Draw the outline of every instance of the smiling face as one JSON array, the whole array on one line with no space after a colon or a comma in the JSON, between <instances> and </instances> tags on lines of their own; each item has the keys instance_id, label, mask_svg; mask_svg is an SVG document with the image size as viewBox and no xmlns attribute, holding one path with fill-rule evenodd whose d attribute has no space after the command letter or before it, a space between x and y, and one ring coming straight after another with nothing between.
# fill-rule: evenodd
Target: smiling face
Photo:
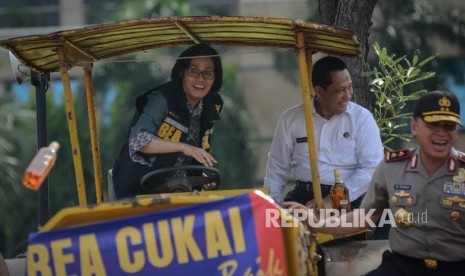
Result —
<instances>
[{"instance_id":1,"label":"smiling face","mask_svg":"<svg viewBox=\"0 0 465 276\"><path fill-rule=\"evenodd\" d=\"M442 164L448 157L451 149L454 145L458 136L458 128L456 123L450 122L443 122L427 123L418 117L411 120L411 133L415 136L420 148L423 162L438 163Z\"/></svg>"},{"instance_id":2,"label":"smiling face","mask_svg":"<svg viewBox=\"0 0 465 276\"><path fill-rule=\"evenodd\" d=\"M182 73L182 85L184 90L186 94L187 100L191 107L194 108L198 104L201 99L207 95L211 88L215 80L214 73L215 70L213 62L211 58L203 57L199 58L195 58L191 59L190 65ZM214 78L210 79L206 79L204 75L210 75L212 73Z\"/></svg>"},{"instance_id":3,"label":"smiling face","mask_svg":"<svg viewBox=\"0 0 465 276\"><path fill-rule=\"evenodd\" d=\"M352 83L350 75L347 69L339 71L334 71L330 72L332 82L325 90L320 86L316 86L315 90L317 101L316 111L323 117L327 119L331 118L335 114L339 114L345 112L347 109L347 107L353 93Z\"/></svg>"}]
</instances>

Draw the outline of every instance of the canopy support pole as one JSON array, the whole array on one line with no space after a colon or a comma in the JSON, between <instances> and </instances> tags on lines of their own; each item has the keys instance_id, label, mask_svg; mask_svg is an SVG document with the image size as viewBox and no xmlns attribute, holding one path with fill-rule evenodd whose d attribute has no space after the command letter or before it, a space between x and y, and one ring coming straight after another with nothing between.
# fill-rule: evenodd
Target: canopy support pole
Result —
<instances>
[{"instance_id":1,"label":"canopy support pole","mask_svg":"<svg viewBox=\"0 0 465 276\"><path fill-rule=\"evenodd\" d=\"M76 117L73 104L73 99L68 71L67 61L65 53L65 49L62 47L58 47L58 52L60 59L60 72L63 85L65 104L68 123L68 127L70 136L72 153L75 172L76 182L78 194L79 204L82 207L87 206L86 190L85 186L84 177L81 154L79 144L78 134L77 130Z\"/></svg>"},{"instance_id":2,"label":"canopy support pole","mask_svg":"<svg viewBox=\"0 0 465 276\"><path fill-rule=\"evenodd\" d=\"M94 177L96 193L96 203L103 203L103 192L102 175L102 171L100 166L101 162L100 157L100 152L98 138L98 130L96 120L96 116L93 86L92 73L92 69L84 68L84 72L88 113L89 124L91 143L92 148L93 164Z\"/></svg>"},{"instance_id":3,"label":"canopy support pole","mask_svg":"<svg viewBox=\"0 0 465 276\"><path fill-rule=\"evenodd\" d=\"M318 161L317 156L316 145L313 128L312 106L315 94L314 93L311 75L312 75L312 54L310 49L306 49L305 45L304 34L301 32L297 32L297 49L301 86L303 106L305 115L306 130L312 180L313 190L315 205L314 209L317 215L322 207L322 197L319 176ZM318 275L317 256L316 248L317 246L317 238L316 233L312 232L310 239L310 265L309 269L312 275Z\"/></svg>"},{"instance_id":4,"label":"canopy support pole","mask_svg":"<svg viewBox=\"0 0 465 276\"><path fill-rule=\"evenodd\" d=\"M47 135L46 112L46 94L48 87L48 83L50 79L50 74L42 74L32 71L31 74L31 84L35 86L36 94L36 115L37 137L37 144L38 150L43 147L48 146ZM46 177L40 187L38 191L38 225L41 226L45 224L49 219L49 194L48 177Z\"/></svg>"},{"instance_id":5,"label":"canopy support pole","mask_svg":"<svg viewBox=\"0 0 465 276\"><path fill-rule=\"evenodd\" d=\"M311 77L312 73L312 60L311 49L305 49L304 35L300 31L297 35L298 60L301 83L302 98L305 116L306 129L311 170L314 196L316 205L315 210L317 213L322 206L322 198L319 174L317 152L315 138L313 134L313 121L312 112L313 106L312 106L315 95L313 90L313 86Z\"/></svg>"}]
</instances>

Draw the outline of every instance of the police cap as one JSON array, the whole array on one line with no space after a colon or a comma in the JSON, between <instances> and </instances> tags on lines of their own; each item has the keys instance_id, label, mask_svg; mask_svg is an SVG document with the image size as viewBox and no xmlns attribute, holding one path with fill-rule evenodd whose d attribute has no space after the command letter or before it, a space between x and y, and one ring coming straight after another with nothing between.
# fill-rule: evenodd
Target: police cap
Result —
<instances>
[{"instance_id":1,"label":"police cap","mask_svg":"<svg viewBox=\"0 0 465 276\"><path fill-rule=\"evenodd\" d=\"M428 123L446 121L456 123L462 125L460 117L460 107L459 102L455 94L447 91L431 91L421 96L417 102L414 111L414 117L421 117L424 121Z\"/></svg>"}]
</instances>

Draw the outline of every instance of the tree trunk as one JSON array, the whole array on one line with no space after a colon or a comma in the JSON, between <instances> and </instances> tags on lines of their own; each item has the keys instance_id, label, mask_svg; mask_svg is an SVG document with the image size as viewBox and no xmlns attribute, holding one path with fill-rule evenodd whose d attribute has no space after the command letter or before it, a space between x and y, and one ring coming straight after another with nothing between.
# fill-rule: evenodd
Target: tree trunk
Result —
<instances>
[{"instance_id":1,"label":"tree trunk","mask_svg":"<svg viewBox=\"0 0 465 276\"><path fill-rule=\"evenodd\" d=\"M369 89L369 79L360 76L360 74L368 69L367 59L370 46L368 41L369 33L369 29L372 24L371 17L377 0L318 0L319 4L319 11L324 24L352 30L356 35L360 43L361 57L357 59L351 59L342 57L347 64L352 77L354 93L352 100L371 110L373 110L375 98Z\"/></svg>"}]
</instances>

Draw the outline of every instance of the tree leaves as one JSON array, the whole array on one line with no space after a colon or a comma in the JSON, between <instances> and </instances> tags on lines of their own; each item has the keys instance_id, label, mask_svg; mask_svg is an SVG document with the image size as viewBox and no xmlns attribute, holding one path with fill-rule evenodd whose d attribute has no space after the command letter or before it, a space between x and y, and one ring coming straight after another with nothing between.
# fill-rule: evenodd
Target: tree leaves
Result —
<instances>
[{"instance_id":1,"label":"tree leaves","mask_svg":"<svg viewBox=\"0 0 465 276\"><path fill-rule=\"evenodd\" d=\"M412 135L404 130L409 125L405 122L410 118L412 114L406 110L410 103L416 101L427 90L414 86L427 79L434 77L435 73L427 71L422 71L422 67L434 60L435 56L430 56L423 60L420 60L417 52L410 61L405 55L397 59L395 54L389 54L386 48L382 47L376 42L373 46L374 50L378 57L378 67L375 67L370 71L365 72L361 75L373 78L370 91L375 95L376 103L375 101L374 117L380 129L383 145L387 148L401 141L410 141Z\"/></svg>"}]
</instances>

